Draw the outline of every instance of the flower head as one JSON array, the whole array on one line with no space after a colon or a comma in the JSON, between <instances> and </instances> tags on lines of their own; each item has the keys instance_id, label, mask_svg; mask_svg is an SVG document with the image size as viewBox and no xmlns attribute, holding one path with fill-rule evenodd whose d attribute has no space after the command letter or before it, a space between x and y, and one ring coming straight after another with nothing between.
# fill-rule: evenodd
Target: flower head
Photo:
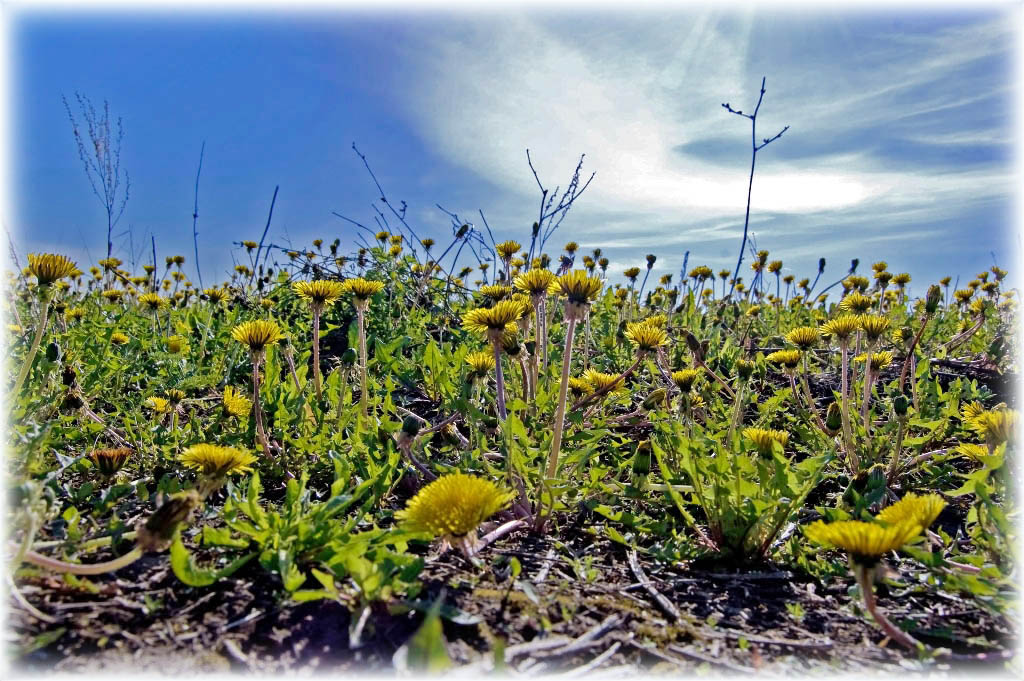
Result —
<instances>
[{"instance_id":1,"label":"flower head","mask_svg":"<svg viewBox=\"0 0 1024 681\"><path fill-rule=\"evenodd\" d=\"M806 326L795 328L787 334L786 339L802 350L808 350L818 343L819 337L818 331L815 327Z\"/></svg>"},{"instance_id":2,"label":"flower head","mask_svg":"<svg viewBox=\"0 0 1024 681\"><path fill-rule=\"evenodd\" d=\"M187 341L182 335L174 335L167 338L166 340L168 352L172 354L179 354L187 345Z\"/></svg>"},{"instance_id":3,"label":"flower head","mask_svg":"<svg viewBox=\"0 0 1024 681\"><path fill-rule=\"evenodd\" d=\"M512 294L513 290L512 286L496 285L486 285L480 287L479 291L481 294L494 301L500 301L508 297Z\"/></svg>"},{"instance_id":4,"label":"flower head","mask_svg":"<svg viewBox=\"0 0 1024 681\"><path fill-rule=\"evenodd\" d=\"M859 329L859 319L853 315L842 315L822 325L821 330L823 334L831 336L837 339L841 343L845 342L851 335Z\"/></svg>"},{"instance_id":5,"label":"flower head","mask_svg":"<svg viewBox=\"0 0 1024 681\"><path fill-rule=\"evenodd\" d=\"M554 283L559 293L566 296L570 304L588 305L595 300L602 287L602 281L598 278L588 276L585 270L574 270L558 278Z\"/></svg>"},{"instance_id":6,"label":"flower head","mask_svg":"<svg viewBox=\"0 0 1024 681\"><path fill-rule=\"evenodd\" d=\"M876 315L861 315L859 319L860 327L863 331L869 344L876 343L889 328L891 323L888 318Z\"/></svg>"},{"instance_id":7,"label":"flower head","mask_svg":"<svg viewBox=\"0 0 1024 681\"><path fill-rule=\"evenodd\" d=\"M648 322L630 323L625 334L633 346L641 353L647 353L665 345L668 341L667 333L660 327Z\"/></svg>"},{"instance_id":8,"label":"flower head","mask_svg":"<svg viewBox=\"0 0 1024 681\"><path fill-rule=\"evenodd\" d=\"M766 361L783 365L787 369L795 369L801 360L802 354L799 350L779 350L769 354L765 357Z\"/></svg>"},{"instance_id":9,"label":"flower head","mask_svg":"<svg viewBox=\"0 0 1024 681\"><path fill-rule=\"evenodd\" d=\"M125 447L120 448L108 449L101 449L95 450L90 453L90 457L93 463L104 476L110 477L119 471L124 465L133 452L131 448Z\"/></svg>"},{"instance_id":10,"label":"flower head","mask_svg":"<svg viewBox=\"0 0 1024 681\"><path fill-rule=\"evenodd\" d=\"M492 308L476 308L463 315L463 324L466 329L481 333L502 333L508 325L514 323L522 315L521 302L512 300L504 300L496 303Z\"/></svg>"},{"instance_id":11,"label":"flower head","mask_svg":"<svg viewBox=\"0 0 1024 681\"><path fill-rule=\"evenodd\" d=\"M214 287L210 288L204 289L203 293L212 304L216 305L222 302L228 298L228 293L227 289Z\"/></svg>"},{"instance_id":12,"label":"flower head","mask_svg":"<svg viewBox=\"0 0 1024 681\"><path fill-rule=\"evenodd\" d=\"M879 523L848 520L829 523L819 520L805 528L804 532L807 537L816 543L841 549L847 551L854 562L869 566L874 565L884 554L898 549L917 536L923 530L919 524L912 522L884 526Z\"/></svg>"},{"instance_id":13,"label":"flower head","mask_svg":"<svg viewBox=\"0 0 1024 681\"><path fill-rule=\"evenodd\" d=\"M521 248L521 244L513 240L509 240L496 245L496 250L500 258L505 261L510 261Z\"/></svg>"},{"instance_id":14,"label":"flower head","mask_svg":"<svg viewBox=\"0 0 1024 681\"><path fill-rule=\"evenodd\" d=\"M672 373L671 377L676 386L684 393L689 393L695 383L702 373L701 367L696 369L683 369Z\"/></svg>"},{"instance_id":15,"label":"flower head","mask_svg":"<svg viewBox=\"0 0 1024 681\"><path fill-rule=\"evenodd\" d=\"M59 280L69 276L78 269L76 264L64 255L46 253L48 254L28 254L29 264L28 268L40 287L46 287Z\"/></svg>"},{"instance_id":16,"label":"flower head","mask_svg":"<svg viewBox=\"0 0 1024 681\"><path fill-rule=\"evenodd\" d=\"M161 414L168 413L171 409L169 400L156 396L152 396L146 400L145 405L156 413Z\"/></svg>"},{"instance_id":17,"label":"flower head","mask_svg":"<svg viewBox=\"0 0 1024 681\"><path fill-rule=\"evenodd\" d=\"M872 298L859 293L855 292L846 296L841 302L839 308L845 312L856 314L863 314L872 307Z\"/></svg>"},{"instance_id":18,"label":"flower head","mask_svg":"<svg viewBox=\"0 0 1024 681\"><path fill-rule=\"evenodd\" d=\"M876 372L880 371L891 364L894 359L893 353L885 350L880 352L875 352L870 354L870 365L872 372ZM868 360L868 353L863 353L852 358L856 362L864 362Z\"/></svg>"},{"instance_id":19,"label":"flower head","mask_svg":"<svg viewBox=\"0 0 1024 681\"><path fill-rule=\"evenodd\" d=\"M250 412L252 407L252 402L246 397L235 390L232 386L229 385L224 388L223 403L224 409L230 416L241 417L247 416Z\"/></svg>"},{"instance_id":20,"label":"flower head","mask_svg":"<svg viewBox=\"0 0 1024 681\"><path fill-rule=\"evenodd\" d=\"M1005 408L998 408L990 411L983 411L972 419L968 424L989 446L994 447L1007 442L1013 439L1018 416L1016 411Z\"/></svg>"},{"instance_id":21,"label":"flower head","mask_svg":"<svg viewBox=\"0 0 1024 681\"><path fill-rule=\"evenodd\" d=\"M269 320L252 320L241 324L233 328L232 337L237 341L249 347L252 352L257 353L262 352L267 346L277 343L282 337L281 329L276 322Z\"/></svg>"},{"instance_id":22,"label":"flower head","mask_svg":"<svg viewBox=\"0 0 1024 681\"><path fill-rule=\"evenodd\" d=\"M202 475L211 478L222 478L231 474L252 471L252 465L258 459L253 455L234 448L203 443L191 446L180 455L179 460L184 466L199 470Z\"/></svg>"},{"instance_id":23,"label":"flower head","mask_svg":"<svg viewBox=\"0 0 1024 681\"><path fill-rule=\"evenodd\" d=\"M505 491L489 480L461 473L455 473L442 476L419 491L408 503L406 508L396 513L395 517L403 522L404 527L412 531L426 532L435 537L463 537L474 532L484 520L507 506L514 497L514 493Z\"/></svg>"},{"instance_id":24,"label":"flower head","mask_svg":"<svg viewBox=\"0 0 1024 681\"><path fill-rule=\"evenodd\" d=\"M477 377L482 377L486 375L495 368L495 361L493 352L481 351L471 353L466 356L465 361L470 367L473 374Z\"/></svg>"},{"instance_id":25,"label":"flower head","mask_svg":"<svg viewBox=\"0 0 1024 681\"><path fill-rule=\"evenodd\" d=\"M357 278L349 279L344 282L345 290L352 293L358 302L364 302L382 290L385 287L383 282L367 280L361 277Z\"/></svg>"},{"instance_id":26,"label":"flower head","mask_svg":"<svg viewBox=\"0 0 1024 681\"><path fill-rule=\"evenodd\" d=\"M889 525L905 523L918 524L922 529L926 529L934 522L947 503L937 494L928 494L919 496L911 492L906 494L901 500L885 508L875 518Z\"/></svg>"},{"instance_id":27,"label":"flower head","mask_svg":"<svg viewBox=\"0 0 1024 681\"><path fill-rule=\"evenodd\" d=\"M594 369L588 369L582 376L583 380L590 384L595 391L612 392L620 390L624 382L620 374L610 374L601 372Z\"/></svg>"},{"instance_id":28,"label":"flower head","mask_svg":"<svg viewBox=\"0 0 1024 681\"><path fill-rule=\"evenodd\" d=\"M570 377L568 388L574 395L578 397L583 395L592 393L594 390L594 386L592 385L585 379L576 377Z\"/></svg>"},{"instance_id":29,"label":"flower head","mask_svg":"<svg viewBox=\"0 0 1024 681\"><path fill-rule=\"evenodd\" d=\"M754 444L760 455L765 456L770 456L776 443L784 448L788 442L789 435L784 431L752 427L744 429L743 434Z\"/></svg>"},{"instance_id":30,"label":"flower head","mask_svg":"<svg viewBox=\"0 0 1024 681\"><path fill-rule=\"evenodd\" d=\"M308 301L315 306L322 306L333 302L339 298L344 291L345 286L343 282L330 280L315 280L311 281L299 281L292 284L293 289L298 296Z\"/></svg>"},{"instance_id":31,"label":"flower head","mask_svg":"<svg viewBox=\"0 0 1024 681\"><path fill-rule=\"evenodd\" d=\"M989 449L984 445L969 443L961 443L956 447L954 451L976 461L980 461L982 457L989 456Z\"/></svg>"},{"instance_id":32,"label":"flower head","mask_svg":"<svg viewBox=\"0 0 1024 681\"><path fill-rule=\"evenodd\" d=\"M158 293L149 292L138 297L139 304L145 306L151 311L157 311L168 303L167 299L163 298Z\"/></svg>"},{"instance_id":33,"label":"flower head","mask_svg":"<svg viewBox=\"0 0 1024 681\"><path fill-rule=\"evenodd\" d=\"M129 342L130 339L128 335L124 334L125 333L115 331L112 335L111 333L110 342L115 345L123 345Z\"/></svg>"},{"instance_id":34,"label":"flower head","mask_svg":"<svg viewBox=\"0 0 1024 681\"><path fill-rule=\"evenodd\" d=\"M555 274L549 270L537 268L521 274L514 279L514 286L520 290L535 296L541 296L547 293L548 288L556 278Z\"/></svg>"}]
</instances>

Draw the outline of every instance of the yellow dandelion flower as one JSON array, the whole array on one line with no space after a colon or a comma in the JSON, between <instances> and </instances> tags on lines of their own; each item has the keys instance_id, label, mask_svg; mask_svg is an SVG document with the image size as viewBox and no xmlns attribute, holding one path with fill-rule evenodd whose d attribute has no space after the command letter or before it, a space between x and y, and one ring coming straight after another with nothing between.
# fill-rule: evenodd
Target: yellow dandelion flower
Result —
<instances>
[{"instance_id":1,"label":"yellow dandelion flower","mask_svg":"<svg viewBox=\"0 0 1024 681\"><path fill-rule=\"evenodd\" d=\"M69 322L80 321L85 315L85 309L81 307L74 307L66 310L64 314L65 319Z\"/></svg>"},{"instance_id":2,"label":"yellow dandelion flower","mask_svg":"<svg viewBox=\"0 0 1024 681\"><path fill-rule=\"evenodd\" d=\"M603 285L599 278L588 276L585 270L575 270L557 278L553 285L557 286L557 292L566 296L570 304L588 305L595 300Z\"/></svg>"},{"instance_id":3,"label":"yellow dandelion flower","mask_svg":"<svg viewBox=\"0 0 1024 681\"><path fill-rule=\"evenodd\" d=\"M583 378L573 377L569 377L569 389L575 396L579 397L593 392L595 387Z\"/></svg>"},{"instance_id":4,"label":"yellow dandelion flower","mask_svg":"<svg viewBox=\"0 0 1024 681\"><path fill-rule=\"evenodd\" d=\"M231 474L247 472L252 470L252 464L258 460L254 455L234 448L203 443L191 446L179 456L179 461L186 467L199 470L202 475L209 478L221 478Z\"/></svg>"},{"instance_id":5,"label":"yellow dandelion flower","mask_svg":"<svg viewBox=\"0 0 1024 681\"><path fill-rule=\"evenodd\" d=\"M345 290L352 293L355 298L359 301L365 301L380 292L385 287L383 282L368 280L360 277L358 278L349 279L344 282Z\"/></svg>"},{"instance_id":6,"label":"yellow dandelion flower","mask_svg":"<svg viewBox=\"0 0 1024 681\"><path fill-rule=\"evenodd\" d=\"M173 335L166 339L168 351L172 354L177 354L183 351L187 346L187 341L182 335Z\"/></svg>"},{"instance_id":7,"label":"yellow dandelion flower","mask_svg":"<svg viewBox=\"0 0 1024 681\"><path fill-rule=\"evenodd\" d=\"M516 277L513 282L516 288L534 296L540 296L546 294L549 288L556 278L555 274L548 269L532 269Z\"/></svg>"},{"instance_id":8,"label":"yellow dandelion flower","mask_svg":"<svg viewBox=\"0 0 1024 681\"><path fill-rule=\"evenodd\" d=\"M223 288L214 287L210 288L204 289L203 293L212 304L216 305L224 301L228 298L228 291Z\"/></svg>"},{"instance_id":9,"label":"yellow dandelion flower","mask_svg":"<svg viewBox=\"0 0 1024 681\"><path fill-rule=\"evenodd\" d=\"M129 336L121 332L113 332L110 338L110 342L115 345L123 345L128 343L130 339Z\"/></svg>"},{"instance_id":10,"label":"yellow dandelion flower","mask_svg":"<svg viewBox=\"0 0 1024 681\"><path fill-rule=\"evenodd\" d=\"M610 374L601 372L594 369L588 369L582 376L583 380L590 384L595 391L615 392L621 390L624 384L623 380L619 374Z\"/></svg>"},{"instance_id":11,"label":"yellow dandelion flower","mask_svg":"<svg viewBox=\"0 0 1024 681\"><path fill-rule=\"evenodd\" d=\"M505 300L496 303L492 308L476 308L466 313L463 317L463 326L468 330L480 333L494 332L499 333L504 332L506 326L516 321L522 313L521 302L510 300Z\"/></svg>"},{"instance_id":12,"label":"yellow dandelion flower","mask_svg":"<svg viewBox=\"0 0 1024 681\"><path fill-rule=\"evenodd\" d=\"M859 329L859 318L853 315L843 315L827 322L821 326L821 332L826 335L831 336L842 342L846 341L849 337Z\"/></svg>"},{"instance_id":13,"label":"yellow dandelion flower","mask_svg":"<svg viewBox=\"0 0 1024 681\"><path fill-rule=\"evenodd\" d=\"M862 314L871 309L873 303L871 297L855 292L846 296L839 304L840 309L846 312L854 314Z\"/></svg>"},{"instance_id":14,"label":"yellow dandelion flower","mask_svg":"<svg viewBox=\"0 0 1024 681\"><path fill-rule=\"evenodd\" d=\"M345 287L344 283L339 281L325 280L314 280L312 281L300 281L292 283L292 288L297 295L317 306L322 306L326 304L331 303L340 298L344 291Z\"/></svg>"},{"instance_id":15,"label":"yellow dandelion flower","mask_svg":"<svg viewBox=\"0 0 1024 681\"><path fill-rule=\"evenodd\" d=\"M786 335L786 340L803 350L808 350L817 344L819 340L819 334L816 328L808 326L795 328Z\"/></svg>"},{"instance_id":16,"label":"yellow dandelion flower","mask_svg":"<svg viewBox=\"0 0 1024 681\"><path fill-rule=\"evenodd\" d=\"M154 413L161 414L170 412L171 408L170 402L166 399L161 397L154 396L148 398L145 403L145 406L152 410Z\"/></svg>"},{"instance_id":17,"label":"yellow dandelion flower","mask_svg":"<svg viewBox=\"0 0 1024 681\"><path fill-rule=\"evenodd\" d=\"M786 369L795 369L799 364L802 354L799 350L779 350L769 354L765 357L766 361L783 365Z\"/></svg>"},{"instance_id":18,"label":"yellow dandelion flower","mask_svg":"<svg viewBox=\"0 0 1024 681\"><path fill-rule=\"evenodd\" d=\"M266 346L276 344L283 336L280 328L276 322L269 320L253 320L240 324L232 329L232 337L237 341L249 347L252 352L262 352Z\"/></svg>"},{"instance_id":19,"label":"yellow dandelion flower","mask_svg":"<svg viewBox=\"0 0 1024 681\"><path fill-rule=\"evenodd\" d=\"M632 323L627 326L626 337L637 350L642 353L650 352L668 343L667 333L662 328L645 322Z\"/></svg>"},{"instance_id":20,"label":"yellow dandelion flower","mask_svg":"<svg viewBox=\"0 0 1024 681\"><path fill-rule=\"evenodd\" d=\"M118 472L124 465L133 453L133 449L126 447L121 448L105 449L94 450L90 454L90 458L102 475L109 477Z\"/></svg>"},{"instance_id":21,"label":"yellow dandelion flower","mask_svg":"<svg viewBox=\"0 0 1024 681\"><path fill-rule=\"evenodd\" d=\"M28 254L29 264L28 268L32 275L36 277L37 282L40 287L46 287L61 279L72 275L77 269L76 264L64 255L49 253L45 254Z\"/></svg>"},{"instance_id":22,"label":"yellow dandelion flower","mask_svg":"<svg viewBox=\"0 0 1024 681\"><path fill-rule=\"evenodd\" d=\"M512 294L513 290L512 286L496 285L486 285L480 287L479 292L483 295L495 301L500 301L508 297Z\"/></svg>"},{"instance_id":23,"label":"yellow dandelion flower","mask_svg":"<svg viewBox=\"0 0 1024 681\"><path fill-rule=\"evenodd\" d=\"M521 245L517 242L513 240L509 240L496 245L496 251L501 259L507 261L511 260L520 249Z\"/></svg>"},{"instance_id":24,"label":"yellow dandelion flower","mask_svg":"<svg viewBox=\"0 0 1024 681\"><path fill-rule=\"evenodd\" d=\"M956 447L954 451L978 462L981 458L989 455L988 447L984 445L971 443L961 443Z\"/></svg>"},{"instance_id":25,"label":"yellow dandelion flower","mask_svg":"<svg viewBox=\"0 0 1024 681\"><path fill-rule=\"evenodd\" d=\"M1014 435L1018 415L1016 411L1004 408L1000 408L990 411L983 411L971 420L968 425L984 439L989 446L994 447L1012 440Z\"/></svg>"},{"instance_id":26,"label":"yellow dandelion flower","mask_svg":"<svg viewBox=\"0 0 1024 681\"><path fill-rule=\"evenodd\" d=\"M664 314L658 314L649 317L642 322L664 329L668 320Z\"/></svg>"},{"instance_id":27,"label":"yellow dandelion flower","mask_svg":"<svg viewBox=\"0 0 1024 681\"><path fill-rule=\"evenodd\" d=\"M630 267L623 272L624 276L625 276L632 281L635 281L641 271L639 267Z\"/></svg>"},{"instance_id":28,"label":"yellow dandelion flower","mask_svg":"<svg viewBox=\"0 0 1024 681\"><path fill-rule=\"evenodd\" d=\"M150 292L151 293L146 293L138 297L138 303L146 307L151 311L155 311L158 310L167 304L167 299L163 298L158 294Z\"/></svg>"},{"instance_id":29,"label":"yellow dandelion flower","mask_svg":"<svg viewBox=\"0 0 1024 681\"><path fill-rule=\"evenodd\" d=\"M479 377L483 377L495 368L495 360L492 352L482 351L468 354L465 359L466 363L470 366L472 373Z\"/></svg>"},{"instance_id":30,"label":"yellow dandelion flower","mask_svg":"<svg viewBox=\"0 0 1024 681\"><path fill-rule=\"evenodd\" d=\"M876 315L861 315L859 318L859 324L869 344L877 341L889 328L891 323L888 318Z\"/></svg>"},{"instance_id":31,"label":"yellow dandelion flower","mask_svg":"<svg viewBox=\"0 0 1024 681\"><path fill-rule=\"evenodd\" d=\"M819 520L804 529L805 535L815 543L840 549L847 551L854 562L869 566L874 565L884 554L898 549L920 534L922 527L915 523L904 523L886 526L877 523L854 520L839 521L826 524L824 521Z\"/></svg>"},{"instance_id":32,"label":"yellow dandelion flower","mask_svg":"<svg viewBox=\"0 0 1024 681\"><path fill-rule=\"evenodd\" d=\"M490 516L506 507L514 497L514 493L505 491L489 480L461 473L455 473L442 476L422 489L410 500L405 508L394 515L406 529L416 532L426 532L435 537L463 537L476 531L480 524Z\"/></svg>"},{"instance_id":33,"label":"yellow dandelion flower","mask_svg":"<svg viewBox=\"0 0 1024 681\"><path fill-rule=\"evenodd\" d=\"M230 416L241 417L247 416L250 412L252 407L252 402L246 397L235 390L232 386L229 385L224 388L223 403L224 409Z\"/></svg>"},{"instance_id":34,"label":"yellow dandelion flower","mask_svg":"<svg viewBox=\"0 0 1024 681\"><path fill-rule=\"evenodd\" d=\"M906 494L901 500L887 507L877 514L876 519L889 525L893 525L906 523L919 525L923 529L927 529L934 521L946 505L942 497L935 493L919 496L911 492Z\"/></svg>"},{"instance_id":35,"label":"yellow dandelion flower","mask_svg":"<svg viewBox=\"0 0 1024 681\"><path fill-rule=\"evenodd\" d=\"M978 401L973 401L964 404L961 408L961 417L964 422L969 422L986 411L984 405Z\"/></svg>"},{"instance_id":36,"label":"yellow dandelion flower","mask_svg":"<svg viewBox=\"0 0 1024 681\"><path fill-rule=\"evenodd\" d=\"M743 434L753 443L760 454L766 456L771 455L775 442L784 448L788 443L789 434L786 432L772 429L756 428L744 428Z\"/></svg>"},{"instance_id":37,"label":"yellow dandelion flower","mask_svg":"<svg viewBox=\"0 0 1024 681\"><path fill-rule=\"evenodd\" d=\"M894 359L893 353L888 351L870 353L870 359L871 371L877 372L890 365ZM865 362L868 356L866 352L852 358L856 362Z\"/></svg>"},{"instance_id":38,"label":"yellow dandelion flower","mask_svg":"<svg viewBox=\"0 0 1024 681\"><path fill-rule=\"evenodd\" d=\"M683 369L672 373L671 377L676 386L684 393L688 393L702 373L702 368L695 369Z\"/></svg>"}]
</instances>

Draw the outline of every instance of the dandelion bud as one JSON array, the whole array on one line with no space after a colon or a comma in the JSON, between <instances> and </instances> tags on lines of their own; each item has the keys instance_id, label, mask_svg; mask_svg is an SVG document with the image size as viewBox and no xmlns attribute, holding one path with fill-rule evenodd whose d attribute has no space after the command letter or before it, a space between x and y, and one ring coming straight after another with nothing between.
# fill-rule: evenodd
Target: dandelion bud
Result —
<instances>
[{"instance_id":1,"label":"dandelion bud","mask_svg":"<svg viewBox=\"0 0 1024 681\"><path fill-rule=\"evenodd\" d=\"M928 315L932 315L937 311L939 304L942 299L942 293L939 286L934 284L929 287L926 298L925 310Z\"/></svg>"},{"instance_id":2,"label":"dandelion bud","mask_svg":"<svg viewBox=\"0 0 1024 681\"><path fill-rule=\"evenodd\" d=\"M647 269L649 270L653 267L656 260L656 255L652 254L646 254Z\"/></svg>"},{"instance_id":3,"label":"dandelion bud","mask_svg":"<svg viewBox=\"0 0 1024 681\"><path fill-rule=\"evenodd\" d=\"M842 427L841 406L836 402L832 402L827 407L825 425L829 432L833 435L839 432Z\"/></svg>"},{"instance_id":4,"label":"dandelion bud","mask_svg":"<svg viewBox=\"0 0 1024 681\"><path fill-rule=\"evenodd\" d=\"M819 274L823 273L824 270L826 265L826 259L824 258L819 258L818 265L818 272Z\"/></svg>"},{"instance_id":5,"label":"dandelion bud","mask_svg":"<svg viewBox=\"0 0 1024 681\"><path fill-rule=\"evenodd\" d=\"M46 358L49 362L55 362L59 359L60 351L59 345L55 342L50 342L47 346L45 354Z\"/></svg>"},{"instance_id":6,"label":"dandelion bud","mask_svg":"<svg viewBox=\"0 0 1024 681\"><path fill-rule=\"evenodd\" d=\"M138 527L136 541L138 547L147 552L160 552L168 548L180 524L186 521L191 514L201 503L201 498L195 490L190 490L173 496L166 501L147 519Z\"/></svg>"},{"instance_id":7,"label":"dandelion bud","mask_svg":"<svg viewBox=\"0 0 1024 681\"><path fill-rule=\"evenodd\" d=\"M654 409L660 405L664 405L667 397L667 392L665 388L658 388L650 393L645 399L642 404L642 409L649 411Z\"/></svg>"},{"instance_id":8,"label":"dandelion bud","mask_svg":"<svg viewBox=\"0 0 1024 681\"><path fill-rule=\"evenodd\" d=\"M909 402L905 395L900 395L895 398L893 404L894 412L897 418L905 418L909 407Z\"/></svg>"},{"instance_id":9,"label":"dandelion bud","mask_svg":"<svg viewBox=\"0 0 1024 681\"><path fill-rule=\"evenodd\" d=\"M749 380L753 372L755 366L754 362L748 360L740 359L736 363L736 368L739 378L743 381Z\"/></svg>"},{"instance_id":10,"label":"dandelion bud","mask_svg":"<svg viewBox=\"0 0 1024 681\"><path fill-rule=\"evenodd\" d=\"M650 474L652 461L651 454L651 445L649 439L639 443L632 461L632 471L635 476L646 476Z\"/></svg>"}]
</instances>

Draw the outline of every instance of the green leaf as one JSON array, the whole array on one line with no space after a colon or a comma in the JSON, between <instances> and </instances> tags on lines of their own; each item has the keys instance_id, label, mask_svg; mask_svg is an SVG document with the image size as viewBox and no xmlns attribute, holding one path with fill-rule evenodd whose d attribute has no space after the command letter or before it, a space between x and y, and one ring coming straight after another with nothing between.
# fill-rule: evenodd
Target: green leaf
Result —
<instances>
[{"instance_id":1,"label":"green leaf","mask_svg":"<svg viewBox=\"0 0 1024 681\"><path fill-rule=\"evenodd\" d=\"M440 596L434 603L422 624L406 645L406 665L408 670L417 672L436 673L442 672L452 666L452 662L447 652L440 615L441 605Z\"/></svg>"},{"instance_id":2,"label":"green leaf","mask_svg":"<svg viewBox=\"0 0 1024 681\"><path fill-rule=\"evenodd\" d=\"M170 560L172 569L177 578L188 586L198 587L211 585L220 579L231 575L239 569L255 556L256 552L249 553L239 558L220 570L208 568L202 568L196 565L193 555L188 550L181 541L179 533L170 546Z\"/></svg>"}]
</instances>

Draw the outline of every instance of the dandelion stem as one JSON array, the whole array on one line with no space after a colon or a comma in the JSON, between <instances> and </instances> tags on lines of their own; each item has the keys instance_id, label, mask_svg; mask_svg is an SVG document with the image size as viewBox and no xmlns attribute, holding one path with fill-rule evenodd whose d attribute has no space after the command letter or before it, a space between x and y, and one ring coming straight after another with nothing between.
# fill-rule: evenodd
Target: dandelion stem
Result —
<instances>
[{"instance_id":1,"label":"dandelion stem","mask_svg":"<svg viewBox=\"0 0 1024 681\"><path fill-rule=\"evenodd\" d=\"M546 477L553 478L557 470L557 464L562 440L567 392L572 354L573 340L577 320L575 315L570 315L565 340L558 405L555 417L552 447L547 464Z\"/></svg>"},{"instance_id":2,"label":"dandelion stem","mask_svg":"<svg viewBox=\"0 0 1024 681\"><path fill-rule=\"evenodd\" d=\"M322 401L322 395L319 354L319 342L320 320L321 312L318 305L314 304L312 310L313 322L313 334L312 347L313 363L314 385L316 397L318 403Z\"/></svg>"},{"instance_id":3,"label":"dandelion stem","mask_svg":"<svg viewBox=\"0 0 1024 681\"><path fill-rule=\"evenodd\" d=\"M841 412L844 443L848 462L852 474L856 475L860 469L859 458L854 450L852 432L849 415L848 375L849 359L849 341L845 339L840 342L841 354L841 393L842 407Z\"/></svg>"},{"instance_id":4,"label":"dandelion stem","mask_svg":"<svg viewBox=\"0 0 1024 681\"><path fill-rule=\"evenodd\" d=\"M854 570L856 578L861 590L865 607L888 637L907 648L916 650L922 647L921 643L897 627L881 613L877 606L873 590L872 579L873 570L862 566L855 566Z\"/></svg>"},{"instance_id":5,"label":"dandelion stem","mask_svg":"<svg viewBox=\"0 0 1024 681\"><path fill-rule=\"evenodd\" d=\"M108 573L130 565L143 556L142 548L137 547L128 553L118 558L101 563L86 565L65 562L48 557L31 550L24 553L23 561L57 572L79 575L98 575Z\"/></svg>"},{"instance_id":6,"label":"dandelion stem","mask_svg":"<svg viewBox=\"0 0 1024 681\"><path fill-rule=\"evenodd\" d=\"M253 369L253 378L254 402L256 421L257 435L265 454L269 458L273 457L265 431L263 421L263 415L260 394L260 366L261 358L257 353L253 353L252 357Z\"/></svg>"},{"instance_id":7,"label":"dandelion stem","mask_svg":"<svg viewBox=\"0 0 1024 681\"><path fill-rule=\"evenodd\" d=\"M14 384L9 394L14 398L18 396L31 368L43 336L48 319L49 306L54 294L53 288L48 286L40 294L40 315L34 338L29 350L23 361L21 368Z\"/></svg>"},{"instance_id":8,"label":"dandelion stem","mask_svg":"<svg viewBox=\"0 0 1024 681\"><path fill-rule=\"evenodd\" d=\"M360 398L360 407L363 418L367 418L368 412L367 375L367 353L365 327L365 310L357 305L357 315L359 335L360 369L361 367Z\"/></svg>"},{"instance_id":9,"label":"dandelion stem","mask_svg":"<svg viewBox=\"0 0 1024 681\"><path fill-rule=\"evenodd\" d=\"M505 403L505 387L501 359L502 350L500 336L491 341L495 360L496 390L498 415L504 421L507 417L507 413Z\"/></svg>"}]
</instances>

